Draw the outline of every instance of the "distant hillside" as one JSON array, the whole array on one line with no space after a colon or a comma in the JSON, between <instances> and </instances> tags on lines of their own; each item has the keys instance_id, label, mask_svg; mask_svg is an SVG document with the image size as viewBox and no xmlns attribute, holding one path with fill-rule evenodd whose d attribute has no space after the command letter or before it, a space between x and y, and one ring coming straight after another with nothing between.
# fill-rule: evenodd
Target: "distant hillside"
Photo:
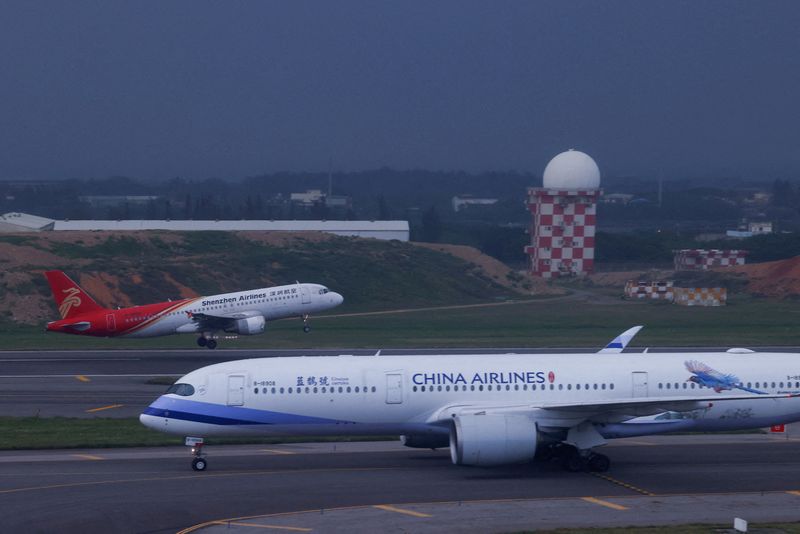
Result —
<instances>
[{"instance_id":1,"label":"distant hillside","mask_svg":"<svg viewBox=\"0 0 800 534\"><path fill-rule=\"evenodd\" d=\"M342 311L386 309L444 304L472 303L518 297L522 294L530 294L531 282L471 248L466 260L449 253L408 243L341 237L324 234L189 232L134 232L122 234L106 232L49 232L38 234L0 235L0 319L33 324L56 318L56 311L42 272L51 269L63 269L105 306L121 306L303 281L322 283L345 295Z\"/></svg>"}]
</instances>

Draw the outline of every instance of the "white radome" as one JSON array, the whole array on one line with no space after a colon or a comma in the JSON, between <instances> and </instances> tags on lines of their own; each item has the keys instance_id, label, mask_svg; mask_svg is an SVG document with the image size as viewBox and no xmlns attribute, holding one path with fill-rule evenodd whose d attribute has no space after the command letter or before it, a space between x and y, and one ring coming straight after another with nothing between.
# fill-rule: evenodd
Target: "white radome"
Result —
<instances>
[{"instance_id":1,"label":"white radome","mask_svg":"<svg viewBox=\"0 0 800 534\"><path fill-rule=\"evenodd\" d=\"M547 189L572 190L581 190L598 189L600 185L600 172L598 166L590 156L580 151L572 149L557 155L549 162L544 171L543 180L543 187Z\"/></svg>"}]
</instances>

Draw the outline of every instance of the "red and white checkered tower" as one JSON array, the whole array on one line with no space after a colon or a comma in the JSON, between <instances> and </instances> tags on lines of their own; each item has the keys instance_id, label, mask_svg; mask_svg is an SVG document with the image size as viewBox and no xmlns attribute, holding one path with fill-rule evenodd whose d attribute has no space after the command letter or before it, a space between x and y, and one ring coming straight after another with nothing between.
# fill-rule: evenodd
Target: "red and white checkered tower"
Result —
<instances>
[{"instance_id":1,"label":"red and white checkered tower","mask_svg":"<svg viewBox=\"0 0 800 534\"><path fill-rule=\"evenodd\" d=\"M601 193L599 168L591 157L577 150L569 150L558 155L550 161L544 171L542 188L529 188L527 204L532 216L530 231L531 244L524 249L530 257L530 272L543 278L583 275L593 272L596 223L597 200Z\"/></svg>"}]
</instances>

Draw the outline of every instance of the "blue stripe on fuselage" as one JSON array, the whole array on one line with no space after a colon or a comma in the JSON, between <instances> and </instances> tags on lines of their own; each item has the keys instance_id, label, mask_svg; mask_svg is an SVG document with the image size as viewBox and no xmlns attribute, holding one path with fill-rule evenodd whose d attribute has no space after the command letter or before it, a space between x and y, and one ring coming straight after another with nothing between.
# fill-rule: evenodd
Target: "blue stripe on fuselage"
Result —
<instances>
[{"instance_id":1,"label":"blue stripe on fuselage","mask_svg":"<svg viewBox=\"0 0 800 534\"><path fill-rule=\"evenodd\" d=\"M147 415L220 425L253 425L300 424L333 424L345 421L264 410L194 401L170 395L163 395L144 410L143 414Z\"/></svg>"}]
</instances>

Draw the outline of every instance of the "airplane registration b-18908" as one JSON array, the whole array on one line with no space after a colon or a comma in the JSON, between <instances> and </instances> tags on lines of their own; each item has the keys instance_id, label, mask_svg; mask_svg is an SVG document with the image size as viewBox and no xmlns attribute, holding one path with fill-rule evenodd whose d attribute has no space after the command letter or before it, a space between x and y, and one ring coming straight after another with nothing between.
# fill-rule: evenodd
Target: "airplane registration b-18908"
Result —
<instances>
[{"instance_id":1,"label":"airplane registration b-18908","mask_svg":"<svg viewBox=\"0 0 800 534\"><path fill-rule=\"evenodd\" d=\"M308 318L310 314L333 308L343 302L343 296L322 285L310 283L301 283L279 286L116 309L104 308L62 271L47 271L45 274L62 318L47 324L47 331L99 337L131 337L142 338L184 333L199 333L197 344L212 349L216 347L215 331L247 335L264 333L266 321L290 317L302 317L304 331L309 332Z\"/></svg>"}]
</instances>

